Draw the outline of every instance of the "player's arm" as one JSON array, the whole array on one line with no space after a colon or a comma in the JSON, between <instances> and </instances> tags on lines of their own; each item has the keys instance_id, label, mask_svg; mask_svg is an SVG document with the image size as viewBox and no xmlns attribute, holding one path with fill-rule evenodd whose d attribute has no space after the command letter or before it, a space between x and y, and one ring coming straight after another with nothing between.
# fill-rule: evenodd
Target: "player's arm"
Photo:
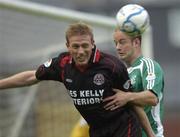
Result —
<instances>
[{"instance_id":1,"label":"player's arm","mask_svg":"<svg viewBox=\"0 0 180 137\"><path fill-rule=\"evenodd\" d=\"M0 80L0 89L4 89L11 88L20 87L32 85L38 82L38 80L37 80L35 75L36 71L37 70L30 70L32 71L27 71L19 73L14 75Z\"/></svg>"},{"instance_id":2,"label":"player's arm","mask_svg":"<svg viewBox=\"0 0 180 137\"><path fill-rule=\"evenodd\" d=\"M127 95L126 99L127 97L127 102L132 104L137 105L143 106L148 105L154 106L157 105L158 101L158 100L157 96L152 92L154 91L146 90L145 91L137 92L125 92L126 96ZM118 89L114 89L115 93L116 91L118 95L119 91Z\"/></svg>"},{"instance_id":3,"label":"player's arm","mask_svg":"<svg viewBox=\"0 0 180 137\"><path fill-rule=\"evenodd\" d=\"M153 106L157 105L158 101L158 100L157 96L152 92L154 91L146 90L145 91L139 92L130 92L129 95L129 102L136 105L140 105L142 106L149 105Z\"/></svg>"},{"instance_id":4,"label":"player's arm","mask_svg":"<svg viewBox=\"0 0 180 137\"><path fill-rule=\"evenodd\" d=\"M159 98L161 93L161 89L163 81L163 76L160 66L156 63L152 61L148 60L146 60L147 62L145 63L144 61L143 67L141 79L142 81L143 91L133 92L134 93L130 92L128 94L129 102L133 104L138 105L144 106L147 105L154 106L158 104ZM151 65L148 65L149 64Z\"/></svg>"},{"instance_id":5,"label":"player's arm","mask_svg":"<svg viewBox=\"0 0 180 137\"><path fill-rule=\"evenodd\" d=\"M133 106L133 108L135 111L142 126L142 127L146 133L147 135L147 137L155 137L155 135L152 129L149 121L146 114L143 109L142 107L137 106Z\"/></svg>"},{"instance_id":6,"label":"player's arm","mask_svg":"<svg viewBox=\"0 0 180 137\"><path fill-rule=\"evenodd\" d=\"M158 103L158 99L156 95L152 92L148 90L140 92L125 92L121 90L117 89L112 89L117 93L112 96L108 97L103 100L104 102L108 102L104 107L108 110L113 110L123 106L128 103L135 105L142 106L149 105L154 106Z\"/></svg>"}]
</instances>

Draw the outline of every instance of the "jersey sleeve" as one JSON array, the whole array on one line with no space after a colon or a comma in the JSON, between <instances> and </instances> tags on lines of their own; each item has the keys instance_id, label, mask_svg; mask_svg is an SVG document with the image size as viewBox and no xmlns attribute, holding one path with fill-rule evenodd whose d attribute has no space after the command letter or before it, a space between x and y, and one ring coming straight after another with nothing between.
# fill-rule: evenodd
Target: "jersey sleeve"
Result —
<instances>
[{"instance_id":1,"label":"jersey sleeve","mask_svg":"<svg viewBox=\"0 0 180 137\"><path fill-rule=\"evenodd\" d=\"M162 70L159 64L156 62L149 59L150 60L147 60L144 64L142 75L143 82L143 86L144 90L149 90L156 94L157 97L160 98L161 98L164 86L164 75Z\"/></svg>"},{"instance_id":2,"label":"jersey sleeve","mask_svg":"<svg viewBox=\"0 0 180 137\"><path fill-rule=\"evenodd\" d=\"M131 84L127 70L126 66L120 61L120 63L119 61L116 65L116 68L113 75L114 77L114 81L113 79L114 83L114 87L124 91L132 91L131 88L132 88Z\"/></svg>"},{"instance_id":3,"label":"jersey sleeve","mask_svg":"<svg viewBox=\"0 0 180 137\"><path fill-rule=\"evenodd\" d=\"M39 66L36 72L36 78L39 80L49 80L62 81L60 76L61 72L61 70L58 64L59 64L58 61L59 63L58 59L59 61L58 57L56 58L54 58L47 61L43 64Z\"/></svg>"}]
</instances>

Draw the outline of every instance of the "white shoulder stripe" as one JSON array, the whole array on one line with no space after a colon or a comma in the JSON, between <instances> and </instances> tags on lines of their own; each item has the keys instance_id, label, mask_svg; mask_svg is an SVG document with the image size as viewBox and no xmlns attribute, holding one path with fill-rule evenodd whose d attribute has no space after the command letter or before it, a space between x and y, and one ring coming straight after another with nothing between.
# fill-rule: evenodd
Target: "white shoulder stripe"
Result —
<instances>
[{"instance_id":1,"label":"white shoulder stripe","mask_svg":"<svg viewBox=\"0 0 180 137\"><path fill-rule=\"evenodd\" d=\"M142 59L146 64L148 71L148 73L154 73L154 65L152 60L147 58L142 58Z\"/></svg>"},{"instance_id":2,"label":"white shoulder stripe","mask_svg":"<svg viewBox=\"0 0 180 137\"><path fill-rule=\"evenodd\" d=\"M152 60L147 58L142 58L142 59L145 63L147 67L148 75L147 73L147 78L146 78L148 83L147 84L147 89L152 89L153 85L154 87L155 79L154 64Z\"/></svg>"}]
</instances>

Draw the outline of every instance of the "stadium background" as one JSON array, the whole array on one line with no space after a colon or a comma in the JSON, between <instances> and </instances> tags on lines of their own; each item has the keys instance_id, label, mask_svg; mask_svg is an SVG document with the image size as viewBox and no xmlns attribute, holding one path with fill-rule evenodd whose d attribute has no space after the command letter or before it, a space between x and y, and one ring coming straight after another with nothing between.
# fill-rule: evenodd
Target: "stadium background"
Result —
<instances>
[{"instance_id":1,"label":"stadium background","mask_svg":"<svg viewBox=\"0 0 180 137\"><path fill-rule=\"evenodd\" d=\"M44 11L52 9L53 14L38 12L34 13L24 9L19 10L10 6L5 6L2 4L4 1L12 3L16 0L0 0L0 77L5 77L18 72L29 69L33 69L37 67L39 63L42 63L65 49L64 40L64 32L68 24L73 21L78 19L77 15L85 16L86 20L90 21L95 31L95 38L97 42L97 46L103 50L114 54L114 51L112 47L112 34L114 21L113 19L116 13L121 6L128 3L126 1L106 0L65 0L40 0L18 1L22 4L24 2L38 9L45 7ZM63 85L55 82L42 82L40 85L27 88L4 90L0 92L0 137L68 137L71 129L74 123L79 117L70 100ZM151 18L152 32L152 36L149 41L153 46L149 51L151 56L153 56L162 66L165 72L165 113L164 121L165 131L165 135L168 137L180 137L180 86L179 82L180 72L179 74L180 66L179 60L180 56L180 28L179 24L180 18L179 14L180 10L180 2L173 0L159 0L155 1L151 0L142 0L140 1L129 1L129 3L138 3L144 6L149 11ZM65 17L59 18L58 13L62 15L62 11L69 14L69 9L71 9L72 19ZM95 15L94 23L87 19L92 15ZM105 21L105 25L97 21L101 19Z\"/></svg>"}]
</instances>

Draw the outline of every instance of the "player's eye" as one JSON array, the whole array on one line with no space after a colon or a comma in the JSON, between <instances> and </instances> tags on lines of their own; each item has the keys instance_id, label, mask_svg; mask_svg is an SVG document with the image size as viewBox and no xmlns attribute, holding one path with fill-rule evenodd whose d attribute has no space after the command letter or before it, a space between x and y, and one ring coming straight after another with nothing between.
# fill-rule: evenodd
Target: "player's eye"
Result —
<instances>
[{"instance_id":1,"label":"player's eye","mask_svg":"<svg viewBox=\"0 0 180 137\"><path fill-rule=\"evenodd\" d=\"M125 40L121 40L120 39L119 44L124 45L128 42Z\"/></svg>"},{"instance_id":2,"label":"player's eye","mask_svg":"<svg viewBox=\"0 0 180 137\"><path fill-rule=\"evenodd\" d=\"M87 48L90 46L89 44L85 43L86 44L82 44L82 48L86 49Z\"/></svg>"},{"instance_id":3,"label":"player's eye","mask_svg":"<svg viewBox=\"0 0 180 137\"><path fill-rule=\"evenodd\" d=\"M116 41L114 39L114 42L116 46L119 45L124 45L128 42L126 40L122 40Z\"/></svg>"},{"instance_id":4,"label":"player's eye","mask_svg":"<svg viewBox=\"0 0 180 137\"><path fill-rule=\"evenodd\" d=\"M74 49L78 49L80 46L77 44L73 44L71 47Z\"/></svg>"}]
</instances>

